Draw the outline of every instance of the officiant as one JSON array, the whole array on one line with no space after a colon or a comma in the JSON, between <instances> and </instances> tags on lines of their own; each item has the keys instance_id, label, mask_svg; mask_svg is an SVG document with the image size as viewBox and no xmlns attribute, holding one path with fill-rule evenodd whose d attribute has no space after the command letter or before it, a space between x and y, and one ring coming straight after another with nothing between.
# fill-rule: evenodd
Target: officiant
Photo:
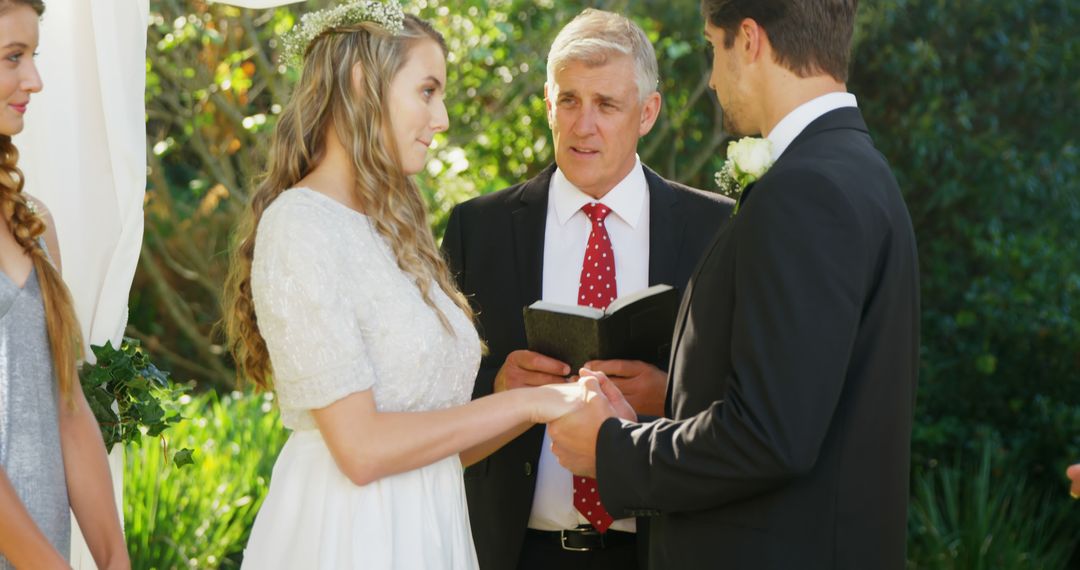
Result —
<instances>
[{"instance_id":1,"label":"officiant","mask_svg":"<svg viewBox=\"0 0 1080 570\"><path fill-rule=\"evenodd\" d=\"M473 303L488 350L478 373L473 398L525 386L564 382L574 373L567 364L527 350L521 309L539 299L604 308L615 298L661 283L683 290L706 245L731 213L732 201L664 179L639 161L637 142L651 130L662 108L655 52L643 30L624 16L588 8L560 30L548 53L545 101L556 161L528 181L457 205L451 214L442 246L461 290ZM643 519L612 520L600 504L594 481L573 476L552 456L543 425L528 430L487 459L467 469L465 476L472 529L481 569L580 568L637 568L644 560ZM590 367L607 373L639 413L662 416L667 372L647 362L615 360L588 363Z\"/></svg>"}]
</instances>

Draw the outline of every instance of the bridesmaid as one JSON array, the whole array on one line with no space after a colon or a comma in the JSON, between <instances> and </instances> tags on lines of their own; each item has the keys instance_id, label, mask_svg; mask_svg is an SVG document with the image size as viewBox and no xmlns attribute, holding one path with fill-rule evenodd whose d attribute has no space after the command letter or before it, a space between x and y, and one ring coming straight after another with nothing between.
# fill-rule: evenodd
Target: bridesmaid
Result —
<instances>
[{"instance_id":1,"label":"bridesmaid","mask_svg":"<svg viewBox=\"0 0 1080 570\"><path fill-rule=\"evenodd\" d=\"M31 95L42 87L33 59L38 42L38 19L45 9L41 0L0 0L0 183L0 406L0 570L11 568L44 569L69 567L70 511L74 511L99 569L123 569L131 567L117 514L103 441L78 380L75 363L81 352L81 335L69 293L60 276L56 233L42 204L22 192L24 179L17 165L18 153L10 138L23 129L23 117Z\"/></svg>"}]
</instances>

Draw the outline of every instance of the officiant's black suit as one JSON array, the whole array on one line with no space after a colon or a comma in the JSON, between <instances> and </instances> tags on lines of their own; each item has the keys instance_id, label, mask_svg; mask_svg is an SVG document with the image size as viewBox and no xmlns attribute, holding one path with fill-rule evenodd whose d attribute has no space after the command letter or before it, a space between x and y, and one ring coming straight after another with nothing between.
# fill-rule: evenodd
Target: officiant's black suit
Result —
<instances>
[{"instance_id":1,"label":"officiant's black suit","mask_svg":"<svg viewBox=\"0 0 1080 570\"><path fill-rule=\"evenodd\" d=\"M904 569L911 430L919 348L919 292L916 244L908 212L886 160L876 151L860 113L853 107L828 112L806 127L764 176L742 196L737 216L719 232L687 287L676 330L669 385L668 420L642 425L611 419L602 425L597 446L597 469L602 501L613 514L651 514L649 565L655 569L725 568L733 570Z\"/></svg>"},{"instance_id":2,"label":"officiant's black suit","mask_svg":"<svg viewBox=\"0 0 1080 570\"><path fill-rule=\"evenodd\" d=\"M522 313L522 308L541 298L544 239L550 181L556 167L552 165L533 178L521 184L462 203L451 212L442 246L459 286L477 311L481 334L488 344L489 352L482 360L472 397L476 398L492 393L494 377L510 352L527 348ZM537 425L488 458L466 470L465 478L470 518L481 570L515 569L530 514L544 429ZM649 191L649 284L669 284L682 291L701 255L721 225L729 218L733 203L728 199L667 181L646 167L645 175ZM565 263L580 267L582 259L567 259Z\"/></svg>"}]
</instances>

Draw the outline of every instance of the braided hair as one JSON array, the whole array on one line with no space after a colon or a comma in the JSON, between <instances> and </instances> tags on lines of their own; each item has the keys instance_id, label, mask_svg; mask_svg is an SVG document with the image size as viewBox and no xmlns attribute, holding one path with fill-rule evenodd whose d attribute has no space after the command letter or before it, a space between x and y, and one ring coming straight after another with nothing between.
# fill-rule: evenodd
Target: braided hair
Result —
<instances>
[{"instance_id":1,"label":"braided hair","mask_svg":"<svg viewBox=\"0 0 1080 570\"><path fill-rule=\"evenodd\" d=\"M46 324L60 395L69 403L74 402L71 398L77 384L76 362L82 353L82 341L81 332L70 293L56 268L52 263L40 239L46 228L46 223L36 211L23 192L24 180L23 174L17 166L18 152L9 136L0 135L0 212L8 229L24 252L31 258L39 281L44 304Z\"/></svg>"}]
</instances>

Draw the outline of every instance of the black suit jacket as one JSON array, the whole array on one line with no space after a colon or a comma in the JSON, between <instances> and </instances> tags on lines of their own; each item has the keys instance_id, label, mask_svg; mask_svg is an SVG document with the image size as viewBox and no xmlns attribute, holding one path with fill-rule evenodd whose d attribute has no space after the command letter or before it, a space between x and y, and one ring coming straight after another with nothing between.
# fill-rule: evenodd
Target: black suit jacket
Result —
<instances>
[{"instance_id":1,"label":"black suit jacket","mask_svg":"<svg viewBox=\"0 0 1080 570\"><path fill-rule=\"evenodd\" d=\"M459 286L478 312L479 328L490 352L483 358L474 388L474 398L492 393L494 377L510 352L527 347L521 309L541 297L544 238L550 180L556 165L551 165L537 176L521 184L462 203L451 212L442 247ZM482 570L502 570L516 567L532 504L544 427L536 426L488 458L466 470L465 479L472 530ZM650 222L649 284L667 283L682 291L706 246L730 214L733 203L728 199L664 180L648 168L644 168L649 190ZM582 260L566 260L578 265Z\"/></svg>"},{"instance_id":2,"label":"black suit jacket","mask_svg":"<svg viewBox=\"0 0 1080 570\"><path fill-rule=\"evenodd\" d=\"M653 511L650 534L650 567L660 569L904 569L910 445L919 345L919 287L916 244L908 212L886 160L876 151L858 109L844 108L824 114L805 129L765 175L742 196L737 216L718 233L684 295L672 354L668 404L670 419L640 425L611 418L602 425L597 446L598 477L602 502L616 513Z\"/></svg>"}]
</instances>

